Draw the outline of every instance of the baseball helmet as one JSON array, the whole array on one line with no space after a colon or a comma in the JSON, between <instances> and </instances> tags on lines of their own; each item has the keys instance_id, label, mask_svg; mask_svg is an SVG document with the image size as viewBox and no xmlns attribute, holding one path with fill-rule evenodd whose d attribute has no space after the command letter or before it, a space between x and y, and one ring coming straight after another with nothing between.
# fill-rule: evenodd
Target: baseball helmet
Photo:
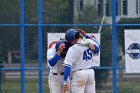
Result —
<instances>
[{"instance_id":1,"label":"baseball helmet","mask_svg":"<svg viewBox=\"0 0 140 93\"><path fill-rule=\"evenodd\" d=\"M65 35L65 39L69 42L74 40L77 33L80 33L76 30L74 29L71 29L67 30L67 31Z\"/></svg>"},{"instance_id":2,"label":"baseball helmet","mask_svg":"<svg viewBox=\"0 0 140 93\"><path fill-rule=\"evenodd\" d=\"M69 45L67 41L65 40L60 40L56 43L55 47L56 51L57 51L60 45L60 44L64 43L65 45L65 47L60 55L61 57L65 57L67 52L69 48Z\"/></svg>"}]
</instances>

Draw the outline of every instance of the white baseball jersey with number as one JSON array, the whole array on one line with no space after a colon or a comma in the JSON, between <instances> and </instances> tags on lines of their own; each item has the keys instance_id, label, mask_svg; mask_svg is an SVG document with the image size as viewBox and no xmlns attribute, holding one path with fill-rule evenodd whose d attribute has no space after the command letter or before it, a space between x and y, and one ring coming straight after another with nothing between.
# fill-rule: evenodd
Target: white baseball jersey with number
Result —
<instances>
[{"instance_id":1,"label":"white baseball jersey with number","mask_svg":"<svg viewBox=\"0 0 140 93\"><path fill-rule=\"evenodd\" d=\"M66 56L64 63L66 65L72 67L71 70L73 71L71 72L79 70L80 69L85 69L90 68L94 65L93 64L92 60L93 52L91 49L90 50L88 46L83 46L79 44L76 44L71 47L69 49Z\"/></svg>"},{"instance_id":2,"label":"white baseball jersey with number","mask_svg":"<svg viewBox=\"0 0 140 93\"><path fill-rule=\"evenodd\" d=\"M82 46L78 44L76 44L69 48L69 49L66 56L64 63L65 66L67 66L71 67L71 74L72 72L71 77L72 77L71 84L71 89L72 93L95 93L95 83L94 70L90 68L93 66L92 56L93 58L93 51L89 49L90 48L86 46Z\"/></svg>"},{"instance_id":3,"label":"white baseball jersey with number","mask_svg":"<svg viewBox=\"0 0 140 93\"><path fill-rule=\"evenodd\" d=\"M49 83L50 93L63 93L63 87L62 89L63 79L63 75L60 74L63 72L64 72L64 66L62 65L64 60L65 59L60 57L60 61L59 59L58 62L54 65L56 66L51 66L48 64L50 68L49 80L48 81ZM50 48L47 52L47 60L51 59L55 56L56 52L55 47ZM57 72L57 76L56 74Z\"/></svg>"}]
</instances>

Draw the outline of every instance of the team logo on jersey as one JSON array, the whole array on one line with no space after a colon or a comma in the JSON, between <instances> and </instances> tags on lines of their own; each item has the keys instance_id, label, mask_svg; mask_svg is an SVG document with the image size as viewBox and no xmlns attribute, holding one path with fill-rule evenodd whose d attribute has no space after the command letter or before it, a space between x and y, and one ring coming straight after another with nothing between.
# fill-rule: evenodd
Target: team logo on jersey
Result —
<instances>
[{"instance_id":1,"label":"team logo on jersey","mask_svg":"<svg viewBox=\"0 0 140 93\"><path fill-rule=\"evenodd\" d=\"M127 50L126 48L126 52L131 58L136 59L140 58L140 44L136 43L131 44L128 48Z\"/></svg>"}]
</instances>

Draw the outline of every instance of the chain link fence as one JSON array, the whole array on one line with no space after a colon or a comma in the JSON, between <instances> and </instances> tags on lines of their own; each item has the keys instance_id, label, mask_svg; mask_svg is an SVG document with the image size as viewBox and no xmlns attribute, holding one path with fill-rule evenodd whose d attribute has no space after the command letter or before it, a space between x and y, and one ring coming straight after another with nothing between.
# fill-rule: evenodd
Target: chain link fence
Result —
<instances>
[{"instance_id":1,"label":"chain link fence","mask_svg":"<svg viewBox=\"0 0 140 93\"><path fill-rule=\"evenodd\" d=\"M116 65L117 69L116 72L116 76L117 80L116 81L117 85L116 87L117 93L140 93L139 85L140 86L139 80L140 82L140 74L129 74L125 73L124 44L124 29L140 29L140 2L139 0L42 0L42 4L40 0L0 0L0 93L49 93L48 82L48 76L49 70L47 66L46 51L47 53L47 33L51 32L55 33L59 33L66 32L67 29L71 28L75 28L75 29L79 28L84 30L88 33L101 33L101 41L100 62L101 67L95 69L96 85L96 89L97 93L113 93L113 71L112 50L113 52L112 46L112 42L116 42L116 53L117 61ZM112 10L112 1L116 1L116 10L113 11L116 11L116 37L117 35L116 41L112 41ZM39 32L38 27L41 27L42 30L42 60L40 64L38 58L39 58L38 53L38 41L40 37L38 37ZM24 52L25 54L24 65L21 58L21 42L21 27L24 27ZM25 24L21 25L21 15L24 19L24 23ZM39 7L43 7L41 8L42 18L39 13ZM20 10L25 10L22 16ZM38 22L39 19L42 23L40 25ZM24 5L24 9L20 8ZM43 76L41 80L39 76ZM39 85L41 85L42 90L41 90ZM39 6L39 3L43 5ZM21 77L23 73L24 77ZM25 88L24 92L22 89Z\"/></svg>"}]
</instances>

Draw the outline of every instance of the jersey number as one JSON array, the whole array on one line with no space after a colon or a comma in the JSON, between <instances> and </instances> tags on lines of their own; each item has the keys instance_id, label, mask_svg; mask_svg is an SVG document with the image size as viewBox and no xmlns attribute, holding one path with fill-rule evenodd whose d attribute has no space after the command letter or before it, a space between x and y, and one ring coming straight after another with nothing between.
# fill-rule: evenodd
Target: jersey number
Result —
<instances>
[{"instance_id":1,"label":"jersey number","mask_svg":"<svg viewBox=\"0 0 140 93\"><path fill-rule=\"evenodd\" d=\"M83 56L83 60L87 60L86 61L92 58L92 51L90 49L86 49L88 50L85 50Z\"/></svg>"}]
</instances>

